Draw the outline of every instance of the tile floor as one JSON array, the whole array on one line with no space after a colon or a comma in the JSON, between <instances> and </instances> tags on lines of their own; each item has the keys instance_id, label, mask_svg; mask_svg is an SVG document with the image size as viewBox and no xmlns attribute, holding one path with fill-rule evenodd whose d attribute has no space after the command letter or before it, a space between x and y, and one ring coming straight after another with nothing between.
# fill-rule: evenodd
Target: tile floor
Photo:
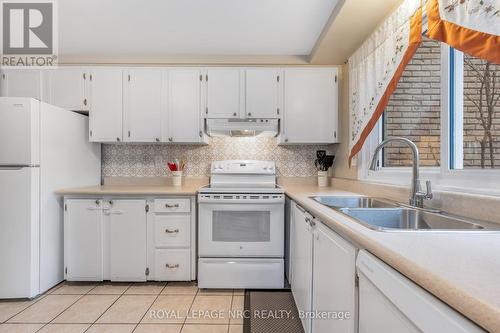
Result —
<instances>
[{"instance_id":1,"label":"tile floor","mask_svg":"<svg viewBox=\"0 0 500 333\"><path fill-rule=\"evenodd\" d=\"M0 333L32 332L49 333L115 333L131 333L243 333L241 314L244 304L244 290L201 290L193 283L102 283L98 284L88 283L62 283L35 300L25 301L0 301Z\"/></svg>"}]
</instances>

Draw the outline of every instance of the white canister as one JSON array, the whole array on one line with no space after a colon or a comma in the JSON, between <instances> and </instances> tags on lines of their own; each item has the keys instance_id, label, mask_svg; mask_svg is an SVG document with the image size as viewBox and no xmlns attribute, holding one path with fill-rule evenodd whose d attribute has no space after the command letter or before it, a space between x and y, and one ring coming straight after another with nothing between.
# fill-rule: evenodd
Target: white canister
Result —
<instances>
[{"instance_id":1,"label":"white canister","mask_svg":"<svg viewBox=\"0 0 500 333\"><path fill-rule=\"evenodd\" d=\"M173 178L172 176L173 187L174 186L182 186L182 180L183 172L181 171L172 171Z\"/></svg>"},{"instance_id":2,"label":"white canister","mask_svg":"<svg viewBox=\"0 0 500 333\"><path fill-rule=\"evenodd\" d=\"M328 185L328 172L326 171L318 171L318 186L321 187L327 187Z\"/></svg>"}]
</instances>

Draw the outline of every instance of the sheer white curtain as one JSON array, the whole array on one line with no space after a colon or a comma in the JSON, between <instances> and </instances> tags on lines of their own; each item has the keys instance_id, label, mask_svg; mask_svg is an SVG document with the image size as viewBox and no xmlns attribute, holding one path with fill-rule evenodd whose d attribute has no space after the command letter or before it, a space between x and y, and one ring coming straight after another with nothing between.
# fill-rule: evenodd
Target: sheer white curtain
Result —
<instances>
[{"instance_id":1,"label":"sheer white curtain","mask_svg":"<svg viewBox=\"0 0 500 333\"><path fill-rule=\"evenodd\" d=\"M405 0L362 45L349 59L350 129L350 151L349 162L360 151L365 141L385 109L391 95L394 91L405 67L412 57L422 40L422 7L421 0Z\"/></svg>"}]
</instances>

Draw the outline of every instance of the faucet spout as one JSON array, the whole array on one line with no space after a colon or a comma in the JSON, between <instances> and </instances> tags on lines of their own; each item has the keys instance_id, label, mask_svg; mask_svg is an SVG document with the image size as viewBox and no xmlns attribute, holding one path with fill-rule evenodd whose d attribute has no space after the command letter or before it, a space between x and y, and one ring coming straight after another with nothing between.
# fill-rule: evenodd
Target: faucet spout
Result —
<instances>
[{"instance_id":1,"label":"faucet spout","mask_svg":"<svg viewBox=\"0 0 500 333\"><path fill-rule=\"evenodd\" d=\"M421 185L419 175L419 153L418 148L415 143L408 139L400 137L393 137L385 140L378 145L375 151L370 164L370 170L375 172L378 168L378 157L379 153L384 147L390 143L395 142L400 142L405 144L411 149L413 162L412 167L412 175L411 196L409 200L410 205L422 208L423 206L423 200L432 198L432 194L430 190L430 182L428 182L428 189L427 193L423 193L421 189Z\"/></svg>"}]
</instances>

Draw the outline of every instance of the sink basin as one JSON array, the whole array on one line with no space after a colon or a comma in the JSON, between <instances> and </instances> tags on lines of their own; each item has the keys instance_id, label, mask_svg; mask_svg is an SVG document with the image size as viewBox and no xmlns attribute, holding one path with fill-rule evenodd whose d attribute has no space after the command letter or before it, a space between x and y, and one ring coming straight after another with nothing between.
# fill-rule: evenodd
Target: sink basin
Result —
<instances>
[{"instance_id":1,"label":"sink basin","mask_svg":"<svg viewBox=\"0 0 500 333\"><path fill-rule=\"evenodd\" d=\"M379 231L493 231L500 232L500 225L492 223L474 221L466 218L451 215L435 210L423 209L415 208L389 200L370 197L348 196L316 196L310 198L317 202L346 215L368 228Z\"/></svg>"},{"instance_id":2,"label":"sink basin","mask_svg":"<svg viewBox=\"0 0 500 333\"><path fill-rule=\"evenodd\" d=\"M368 197L359 197L351 196L353 197L330 196L318 196L316 197L312 197L312 199L324 205L335 209L348 208L395 208L400 206L395 203L381 199Z\"/></svg>"},{"instance_id":3,"label":"sink basin","mask_svg":"<svg viewBox=\"0 0 500 333\"><path fill-rule=\"evenodd\" d=\"M355 219L362 224L372 229L379 230L436 230L484 230L485 227L476 223L464 221L458 218L441 214L435 214L415 209L405 208L392 208L370 209L358 209L342 208L341 212Z\"/></svg>"}]
</instances>

